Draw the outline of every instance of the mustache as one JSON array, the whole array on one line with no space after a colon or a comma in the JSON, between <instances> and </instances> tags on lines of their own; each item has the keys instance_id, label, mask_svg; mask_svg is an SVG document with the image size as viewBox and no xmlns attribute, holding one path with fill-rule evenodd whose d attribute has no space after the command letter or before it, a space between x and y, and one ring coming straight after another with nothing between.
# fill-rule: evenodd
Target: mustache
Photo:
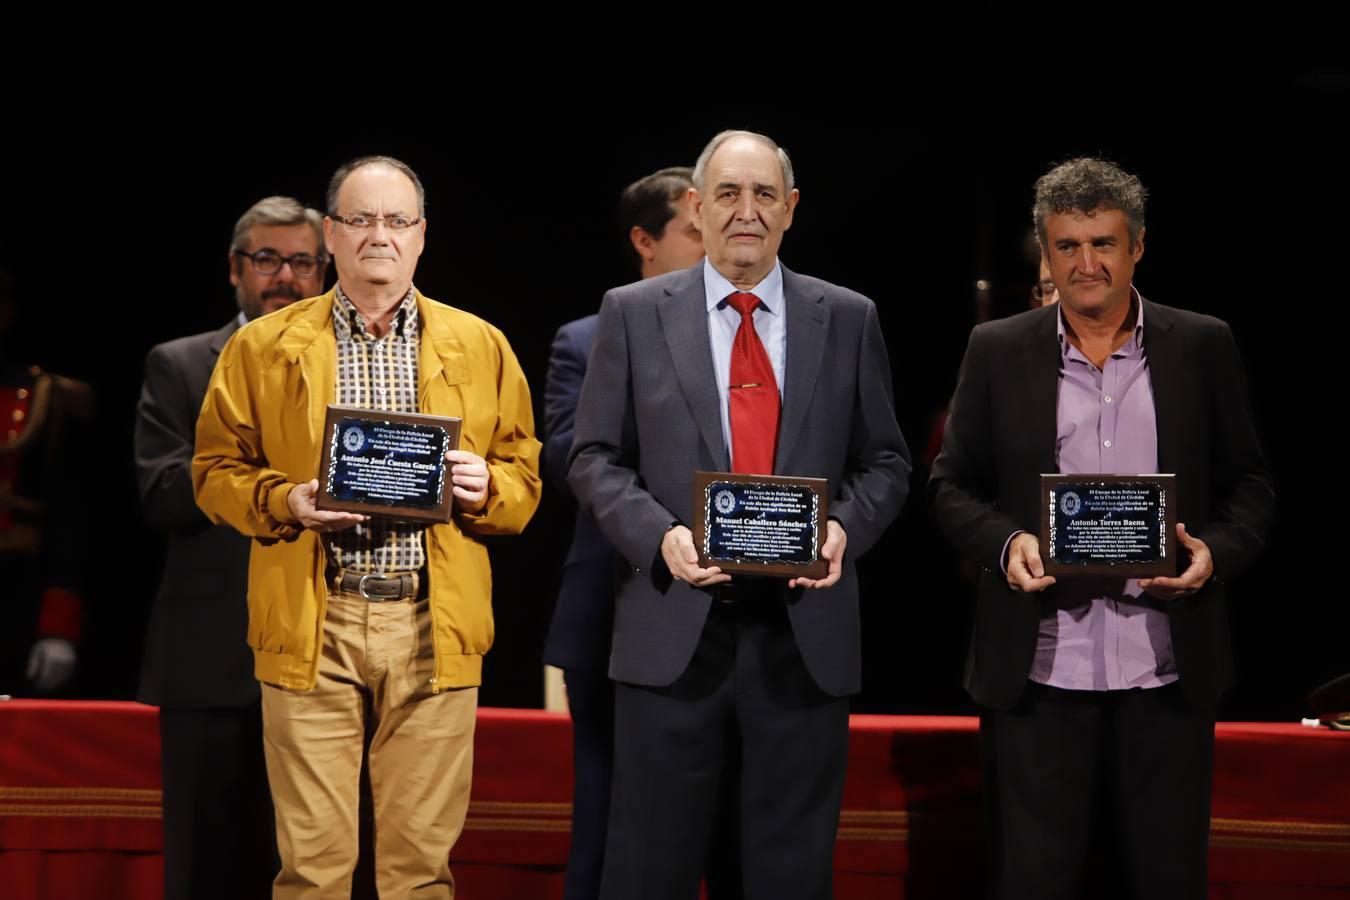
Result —
<instances>
[{"instance_id":1,"label":"mustache","mask_svg":"<svg viewBox=\"0 0 1350 900\"><path fill-rule=\"evenodd\" d=\"M268 300L280 297L295 301L302 299L302 294L296 286L291 284L281 284L263 291L261 295L263 300Z\"/></svg>"}]
</instances>

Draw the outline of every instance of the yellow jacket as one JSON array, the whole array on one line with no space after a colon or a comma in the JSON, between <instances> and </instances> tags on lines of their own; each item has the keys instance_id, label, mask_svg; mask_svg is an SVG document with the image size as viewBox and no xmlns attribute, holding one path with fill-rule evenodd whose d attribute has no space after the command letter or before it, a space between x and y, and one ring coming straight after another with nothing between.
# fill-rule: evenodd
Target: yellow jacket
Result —
<instances>
[{"instance_id":1,"label":"yellow jacket","mask_svg":"<svg viewBox=\"0 0 1350 900\"><path fill-rule=\"evenodd\" d=\"M327 405L335 401L337 345L331 317L333 290L255 320L238 331L222 349L198 420L193 475L197 503L213 522L229 524L252 539L248 580L249 639L258 680L294 689L310 690L316 682L326 604L325 551L320 534L303 528L287 509L286 495L297 484L317 478ZM482 656L493 643L490 559L478 535L520 533L540 500L539 455L528 385L506 338L496 327L472 315L416 294L421 328L418 362L419 412L463 418L459 447L485 458L491 475L486 506L478 516L457 511L449 524L430 525L425 531L428 583L436 662L432 690L475 686L481 683Z\"/></svg>"}]
</instances>

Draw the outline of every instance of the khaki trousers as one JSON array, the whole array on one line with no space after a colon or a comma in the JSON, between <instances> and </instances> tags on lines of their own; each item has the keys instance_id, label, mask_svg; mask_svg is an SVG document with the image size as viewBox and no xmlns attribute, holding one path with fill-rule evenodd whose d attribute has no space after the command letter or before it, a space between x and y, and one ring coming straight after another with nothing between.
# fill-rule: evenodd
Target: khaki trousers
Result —
<instances>
[{"instance_id":1,"label":"khaki trousers","mask_svg":"<svg viewBox=\"0 0 1350 900\"><path fill-rule=\"evenodd\" d=\"M369 601L357 594L330 591L316 688L306 693L264 683L262 700L265 756L276 813L277 839L282 868L273 885L273 900L348 898L358 853L359 779L363 750L369 744L369 774L373 798L376 884L382 900L409 898L447 900L455 895L448 856L463 827L470 796L477 688L431 692L434 663L428 601Z\"/></svg>"}]
</instances>

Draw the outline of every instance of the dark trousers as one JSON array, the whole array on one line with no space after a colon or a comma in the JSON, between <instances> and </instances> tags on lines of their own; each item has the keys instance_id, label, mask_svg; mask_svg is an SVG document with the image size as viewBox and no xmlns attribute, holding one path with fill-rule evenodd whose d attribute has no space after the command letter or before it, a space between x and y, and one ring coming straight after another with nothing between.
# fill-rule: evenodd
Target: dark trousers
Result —
<instances>
[{"instance_id":1,"label":"dark trousers","mask_svg":"<svg viewBox=\"0 0 1350 900\"><path fill-rule=\"evenodd\" d=\"M847 756L848 700L827 695L810 679L787 618L781 586L739 590L736 603L715 601L694 656L685 672L669 687L657 688L618 683L615 701L615 763L612 804L601 897L605 900L694 900L711 843L720 840L715 824L720 795L734 778L739 816L740 871L744 895L749 900L830 898L832 890L832 863Z\"/></svg>"},{"instance_id":2,"label":"dark trousers","mask_svg":"<svg viewBox=\"0 0 1350 900\"><path fill-rule=\"evenodd\" d=\"M1061 690L1031 683L1013 712L983 711L980 738L989 815L991 873L995 895L1006 900L1129 897L1151 900L1203 900L1207 894L1207 852L1214 741L1214 712L1190 707L1176 683L1157 689L1101 692ZM1083 877L1092 859L1092 879Z\"/></svg>"},{"instance_id":3,"label":"dark trousers","mask_svg":"<svg viewBox=\"0 0 1350 900\"><path fill-rule=\"evenodd\" d=\"M162 763L165 900L263 900L270 897L272 880L279 870L272 807L264 761L260 707L256 704L240 709L160 709L161 759Z\"/></svg>"},{"instance_id":4,"label":"dark trousers","mask_svg":"<svg viewBox=\"0 0 1350 900\"><path fill-rule=\"evenodd\" d=\"M571 837L564 891L564 900L593 900L599 894L610 801L610 788L613 765L613 730L614 684L604 672L568 670L564 673L574 738L574 783Z\"/></svg>"}]
</instances>

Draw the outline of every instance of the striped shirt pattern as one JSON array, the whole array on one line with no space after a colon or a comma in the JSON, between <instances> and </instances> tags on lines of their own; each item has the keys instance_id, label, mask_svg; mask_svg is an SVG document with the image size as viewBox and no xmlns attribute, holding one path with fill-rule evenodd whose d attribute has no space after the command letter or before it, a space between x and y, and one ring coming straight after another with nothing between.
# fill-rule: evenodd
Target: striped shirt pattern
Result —
<instances>
[{"instance_id":1,"label":"striped shirt pattern","mask_svg":"<svg viewBox=\"0 0 1350 900\"><path fill-rule=\"evenodd\" d=\"M400 413L417 413L419 323L414 291L410 290L398 308L389 331L377 339L367 331L366 321L338 286L333 303L333 317L337 346L337 404ZM360 571L385 574L416 571L426 562L423 537L424 525L374 518L351 528L328 535L329 562L334 565Z\"/></svg>"}]
</instances>

